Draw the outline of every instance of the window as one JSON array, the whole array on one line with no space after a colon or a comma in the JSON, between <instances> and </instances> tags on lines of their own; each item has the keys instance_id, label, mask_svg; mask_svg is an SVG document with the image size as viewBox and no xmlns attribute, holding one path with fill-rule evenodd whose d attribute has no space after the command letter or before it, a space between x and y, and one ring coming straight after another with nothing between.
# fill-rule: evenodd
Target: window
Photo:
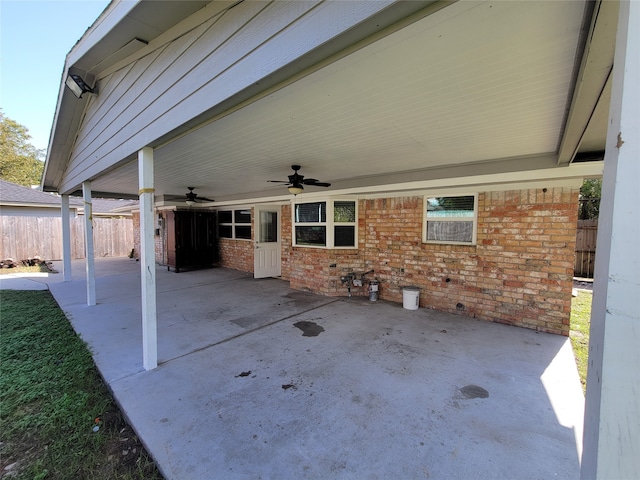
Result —
<instances>
[{"instance_id":1,"label":"window","mask_svg":"<svg viewBox=\"0 0 640 480\"><path fill-rule=\"evenodd\" d=\"M237 210L232 210L218 211L218 234L221 238L244 239L251 240L251 209L239 209Z\"/></svg>"},{"instance_id":2,"label":"window","mask_svg":"<svg viewBox=\"0 0 640 480\"><path fill-rule=\"evenodd\" d=\"M476 241L477 219L477 193L473 195L429 197L425 198L425 223L423 235L423 241L427 243L442 243L475 245Z\"/></svg>"},{"instance_id":3,"label":"window","mask_svg":"<svg viewBox=\"0 0 640 480\"><path fill-rule=\"evenodd\" d=\"M332 248L355 248L357 244L356 224L357 216L357 202L353 200L330 200L329 201L302 203L294 204L293 213L294 233L293 242L295 246L323 247Z\"/></svg>"}]
</instances>

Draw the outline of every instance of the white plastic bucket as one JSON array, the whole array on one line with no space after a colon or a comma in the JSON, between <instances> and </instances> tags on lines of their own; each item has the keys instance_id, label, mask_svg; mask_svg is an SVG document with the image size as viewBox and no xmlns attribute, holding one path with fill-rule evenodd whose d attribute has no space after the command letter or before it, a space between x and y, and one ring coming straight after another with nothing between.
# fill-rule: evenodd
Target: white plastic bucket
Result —
<instances>
[{"instance_id":1,"label":"white plastic bucket","mask_svg":"<svg viewBox=\"0 0 640 480\"><path fill-rule=\"evenodd\" d=\"M417 310L419 307L419 297L420 291L418 287L412 286L403 287L403 308L410 310Z\"/></svg>"}]
</instances>

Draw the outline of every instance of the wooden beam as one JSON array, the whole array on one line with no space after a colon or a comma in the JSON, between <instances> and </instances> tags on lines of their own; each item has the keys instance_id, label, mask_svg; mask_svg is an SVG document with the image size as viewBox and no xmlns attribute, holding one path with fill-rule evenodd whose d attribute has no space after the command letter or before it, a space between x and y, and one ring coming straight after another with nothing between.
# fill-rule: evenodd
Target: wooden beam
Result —
<instances>
[{"instance_id":1,"label":"wooden beam","mask_svg":"<svg viewBox=\"0 0 640 480\"><path fill-rule=\"evenodd\" d=\"M140 255L141 273L142 323L143 345L143 365L146 371L157 367L157 325L156 292L155 252L154 237L154 184L153 161L153 148L145 147L138 152L139 192L140 220L140 232L141 248Z\"/></svg>"}]
</instances>

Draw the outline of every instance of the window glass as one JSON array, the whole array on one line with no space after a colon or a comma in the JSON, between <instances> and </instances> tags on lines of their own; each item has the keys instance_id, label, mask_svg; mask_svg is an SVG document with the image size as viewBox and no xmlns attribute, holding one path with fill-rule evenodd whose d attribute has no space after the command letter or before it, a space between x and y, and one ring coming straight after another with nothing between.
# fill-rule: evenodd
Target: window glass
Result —
<instances>
[{"instance_id":1,"label":"window glass","mask_svg":"<svg viewBox=\"0 0 640 480\"><path fill-rule=\"evenodd\" d=\"M355 247L355 226L334 226L334 246L339 247Z\"/></svg>"},{"instance_id":2,"label":"window glass","mask_svg":"<svg viewBox=\"0 0 640 480\"><path fill-rule=\"evenodd\" d=\"M326 246L326 226L295 226L296 243L297 245Z\"/></svg>"},{"instance_id":3,"label":"window glass","mask_svg":"<svg viewBox=\"0 0 640 480\"><path fill-rule=\"evenodd\" d=\"M278 242L278 212L266 211L260 211L260 242L266 243L271 242Z\"/></svg>"},{"instance_id":4,"label":"window glass","mask_svg":"<svg viewBox=\"0 0 640 480\"><path fill-rule=\"evenodd\" d=\"M224 238L232 238L232 226L230 225L219 225L218 229L219 235L219 237Z\"/></svg>"},{"instance_id":5,"label":"window glass","mask_svg":"<svg viewBox=\"0 0 640 480\"><path fill-rule=\"evenodd\" d=\"M357 248L357 200L328 200L323 202L314 202L294 204L294 217L293 242L294 246L326 247L331 248ZM326 216L329 210L330 215Z\"/></svg>"},{"instance_id":6,"label":"window glass","mask_svg":"<svg viewBox=\"0 0 640 480\"><path fill-rule=\"evenodd\" d=\"M251 209L242 209L238 210L228 210L218 211L218 234L221 238L244 239L251 239Z\"/></svg>"},{"instance_id":7,"label":"window glass","mask_svg":"<svg viewBox=\"0 0 640 480\"><path fill-rule=\"evenodd\" d=\"M228 210L230 211L219 211L218 214L218 219L219 223L231 223L232 221L232 211Z\"/></svg>"},{"instance_id":8,"label":"window glass","mask_svg":"<svg viewBox=\"0 0 640 480\"><path fill-rule=\"evenodd\" d=\"M473 218L474 214L475 196L461 196L459 197L434 197L428 199L427 204L428 217L460 217Z\"/></svg>"},{"instance_id":9,"label":"window glass","mask_svg":"<svg viewBox=\"0 0 640 480\"><path fill-rule=\"evenodd\" d=\"M430 221L427 224L427 240L431 241L452 242L460 242L471 243L473 240L473 222L456 222Z\"/></svg>"},{"instance_id":10,"label":"window glass","mask_svg":"<svg viewBox=\"0 0 640 480\"><path fill-rule=\"evenodd\" d=\"M426 202L426 224L424 232L424 241L431 242L475 244L475 233L477 218L477 208L476 195L460 196L427 197Z\"/></svg>"},{"instance_id":11,"label":"window glass","mask_svg":"<svg viewBox=\"0 0 640 480\"><path fill-rule=\"evenodd\" d=\"M296 204L295 209L295 223L322 223L326 222L326 202L317 202L313 203Z\"/></svg>"},{"instance_id":12,"label":"window glass","mask_svg":"<svg viewBox=\"0 0 640 480\"><path fill-rule=\"evenodd\" d=\"M355 201L334 201L334 221L337 223L352 223L356 221L356 208Z\"/></svg>"},{"instance_id":13,"label":"window glass","mask_svg":"<svg viewBox=\"0 0 640 480\"><path fill-rule=\"evenodd\" d=\"M249 225L236 225L235 228L235 238L238 239L251 239L251 226Z\"/></svg>"},{"instance_id":14,"label":"window glass","mask_svg":"<svg viewBox=\"0 0 640 480\"><path fill-rule=\"evenodd\" d=\"M234 213L234 217L235 223L251 223L251 210L235 210Z\"/></svg>"}]
</instances>

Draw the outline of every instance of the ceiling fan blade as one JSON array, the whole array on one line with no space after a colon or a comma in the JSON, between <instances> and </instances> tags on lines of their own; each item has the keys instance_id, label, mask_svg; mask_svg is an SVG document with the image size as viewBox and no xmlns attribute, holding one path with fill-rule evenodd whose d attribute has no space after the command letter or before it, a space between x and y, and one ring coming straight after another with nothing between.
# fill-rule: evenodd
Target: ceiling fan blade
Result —
<instances>
[{"instance_id":1,"label":"ceiling fan blade","mask_svg":"<svg viewBox=\"0 0 640 480\"><path fill-rule=\"evenodd\" d=\"M316 186L321 187L327 187L331 186L331 184L326 182L321 182L317 181L311 182L304 181L303 183L306 185Z\"/></svg>"},{"instance_id":2,"label":"ceiling fan blade","mask_svg":"<svg viewBox=\"0 0 640 480\"><path fill-rule=\"evenodd\" d=\"M267 182L272 183L279 183L288 184L292 182L288 181L274 180L267 180Z\"/></svg>"}]
</instances>

